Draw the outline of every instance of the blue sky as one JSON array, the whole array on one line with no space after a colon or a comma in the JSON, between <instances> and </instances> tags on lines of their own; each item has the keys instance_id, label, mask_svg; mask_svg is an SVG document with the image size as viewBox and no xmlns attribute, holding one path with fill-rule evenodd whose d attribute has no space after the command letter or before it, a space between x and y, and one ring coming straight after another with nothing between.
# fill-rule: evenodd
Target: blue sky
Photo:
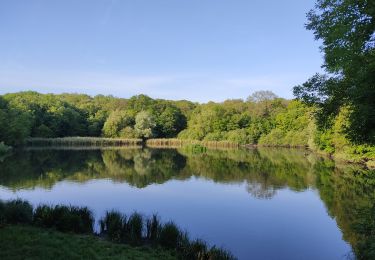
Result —
<instances>
[{"instance_id":1,"label":"blue sky","mask_svg":"<svg viewBox=\"0 0 375 260\"><path fill-rule=\"evenodd\" d=\"M33 90L45 93L57 93L70 92L91 94L110 94L120 97L129 97L133 95L143 93L155 98L182 99L203 102L211 100L220 101L230 98L245 98L256 90L271 90L281 97L292 98L292 86L302 83L316 72L321 71L322 55L319 51L319 43L314 41L312 33L305 30L306 13L315 3L311 0L166 0L0 0L0 94L25 90Z\"/></svg>"}]
</instances>

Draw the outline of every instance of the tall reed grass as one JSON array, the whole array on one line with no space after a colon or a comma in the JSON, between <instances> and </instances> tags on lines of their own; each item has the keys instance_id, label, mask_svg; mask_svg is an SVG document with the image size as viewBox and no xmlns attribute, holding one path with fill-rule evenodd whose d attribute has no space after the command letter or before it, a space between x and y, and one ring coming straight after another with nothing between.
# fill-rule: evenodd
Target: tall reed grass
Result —
<instances>
[{"instance_id":1,"label":"tall reed grass","mask_svg":"<svg viewBox=\"0 0 375 260\"><path fill-rule=\"evenodd\" d=\"M29 224L32 222L33 214L33 208L29 202L23 200L17 199L18 200L13 200L6 202L1 202L0 209L0 223L5 224L5 223L14 224Z\"/></svg>"},{"instance_id":2,"label":"tall reed grass","mask_svg":"<svg viewBox=\"0 0 375 260\"><path fill-rule=\"evenodd\" d=\"M183 231L173 222L161 223L157 215L154 215L149 218L144 217L138 213L134 213L128 217L117 211L107 211L104 217L99 221L100 225L100 235L112 241L120 243L126 243L132 245L143 245L147 244L155 246L160 246L169 250L175 250L182 259L212 260L217 259L235 259L235 257L225 250L214 246L210 247L203 240L190 240L187 232Z\"/></svg>"},{"instance_id":3,"label":"tall reed grass","mask_svg":"<svg viewBox=\"0 0 375 260\"><path fill-rule=\"evenodd\" d=\"M203 141L195 140L179 139L175 139L171 138L173 139L149 139L145 142L148 147L155 148L178 148L183 147L189 145L199 145L212 149L235 149L240 147L239 143L235 143L227 141Z\"/></svg>"},{"instance_id":4,"label":"tall reed grass","mask_svg":"<svg viewBox=\"0 0 375 260\"><path fill-rule=\"evenodd\" d=\"M65 232L84 233L88 234L93 232L93 229L95 221L92 212L86 207L80 207L66 206L60 205L54 206L40 205L35 209L33 217L33 221L35 225L48 228L54 228L60 231Z\"/></svg>"},{"instance_id":5,"label":"tall reed grass","mask_svg":"<svg viewBox=\"0 0 375 260\"><path fill-rule=\"evenodd\" d=\"M111 138L89 137L63 137L61 138L30 138L26 139L25 144L28 146L63 146L67 147L82 146L96 146L100 147L113 146L141 146L143 142L142 139L131 139Z\"/></svg>"},{"instance_id":6,"label":"tall reed grass","mask_svg":"<svg viewBox=\"0 0 375 260\"><path fill-rule=\"evenodd\" d=\"M83 234L99 235L108 240L118 243L128 244L134 246L152 246L161 247L170 250L175 251L179 258L184 259L212 260L217 259L236 259L229 252L223 249L214 247L209 247L203 240L190 240L187 232L183 231L173 222L162 223L157 215L147 217L135 212L128 217L117 211L107 211L99 221L100 230L98 234L94 232L94 228L95 220L91 211L86 207L79 207L59 205L55 206L40 205L34 209L28 201L18 200L13 200L5 202L0 200L0 226L8 224L28 224L45 228L53 228L62 232L69 232Z\"/></svg>"}]
</instances>

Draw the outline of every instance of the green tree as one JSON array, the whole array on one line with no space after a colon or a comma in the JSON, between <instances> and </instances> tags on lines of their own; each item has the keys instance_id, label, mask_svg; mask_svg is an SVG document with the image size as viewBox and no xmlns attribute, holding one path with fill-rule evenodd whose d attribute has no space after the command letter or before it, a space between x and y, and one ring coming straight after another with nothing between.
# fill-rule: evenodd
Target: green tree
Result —
<instances>
[{"instance_id":1,"label":"green tree","mask_svg":"<svg viewBox=\"0 0 375 260\"><path fill-rule=\"evenodd\" d=\"M323 42L321 49L324 53L324 66L328 76L316 75L304 84L294 88L295 95L303 100L317 105L319 109L317 115L319 126L330 127L333 123L333 119L339 112L341 106L349 106L351 110L349 115L350 125L345 131L350 140L359 143L367 142L374 143L375 139L375 41L375 2L367 0L318 0L314 9L307 14L308 20L306 28L313 31L316 39Z\"/></svg>"},{"instance_id":2,"label":"green tree","mask_svg":"<svg viewBox=\"0 0 375 260\"><path fill-rule=\"evenodd\" d=\"M138 137L143 138L143 139L153 137L154 133L154 129L156 125L154 118L149 112L145 111L141 111L136 115L135 120L135 124L134 128L136 133L137 133Z\"/></svg>"},{"instance_id":3,"label":"green tree","mask_svg":"<svg viewBox=\"0 0 375 260\"><path fill-rule=\"evenodd\" d=\"M105 137L119 137L121 132L124 128L131 127L134 125L134 117L129 111L125 111L115 110L109 116L104 124L102 132Z\"/></svg>"}]
</instances>

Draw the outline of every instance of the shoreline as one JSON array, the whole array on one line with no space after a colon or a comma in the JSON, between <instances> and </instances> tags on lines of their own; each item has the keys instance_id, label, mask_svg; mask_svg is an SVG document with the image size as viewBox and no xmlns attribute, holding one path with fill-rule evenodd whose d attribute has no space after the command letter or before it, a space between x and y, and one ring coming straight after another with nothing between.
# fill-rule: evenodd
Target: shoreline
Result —
<instances>
[{"instance_id":1,"label":"shoreline","mask_svg":"<svg viewBox=\"0 0 375 260\"><path fill-rule=\"evenodd\" d=\"M99 137L62 137L60 138L29 138L25 140L24 144L18 147L28 150L37 150L46 148L60 150L68 150L75 149L73 150L85 149L89 150L94 149L126 149L124 148L134 149L151 148L160 149L164 148L169 149L176 149L184 147L202 146L206 149L240 149L277 148L306 150L328 158L336 162L349 164L360 165L369 170L375 169L375 158L363 157L365 158L346 158L350 155L344 153L332 154L319 150L310 148L308 145L283 145L261 144L242 144L226 141L206 141L171 138L163 138L142 140L142 139L109 138Z\"/></svg>"}]
</instances>

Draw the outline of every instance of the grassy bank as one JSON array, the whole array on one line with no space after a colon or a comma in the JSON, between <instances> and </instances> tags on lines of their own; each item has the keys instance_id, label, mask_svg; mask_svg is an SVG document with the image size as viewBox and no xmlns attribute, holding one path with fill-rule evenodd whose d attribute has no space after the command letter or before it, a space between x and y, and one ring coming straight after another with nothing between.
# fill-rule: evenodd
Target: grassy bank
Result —
<instances>
[{"instance_id":1,"label":"grassy bank","mask_svg":"<svg viewBox=\"0 0 375 260\"><path fill-rule=\"evenodd\" d=\"M117 244L106 241L91 235L66 234L50 229L45 229L36 227L19 225L8 225L0 229L0 259L92 259L177 259L177 256L173 254L169 251L158 248L144 247L133 247L126 245Z\"/></svg>"},{"instance_id":2,"label":"grassy bank","mask_svg":"<svg viewBox=\"0 0 375 260\"><path fill-rule=\"evenodd\" d=\"M33 208L27 201L15 200L4 202L0 201L0 226L22 224L47 229L53 229L61 232L79 234L93 237L98 236L104 240L119 244L128 245L135 247L149 247L154 251L160 248L173 252L179 259L215 260L224 260L235 259L230 253L220 248L210 247L202 240L191 240L186 232L183 231L172 222L162 223L156 214L149 218L136 212L128 216L116 211L110 211L106 212L105 216L99 220L100 228L99 233L95 232L94 227L96 222L91 211L86 207L79 207L59 205L53 206L43 205ZM70 248L62 245L63 250L70 251ZM10 249L10 254L18 255ZM0 242L0 247L4 246ZM95 256L95 251L91 253ZM26 239L22 237L18 239Z\"/></svg>"}]
</instances>

